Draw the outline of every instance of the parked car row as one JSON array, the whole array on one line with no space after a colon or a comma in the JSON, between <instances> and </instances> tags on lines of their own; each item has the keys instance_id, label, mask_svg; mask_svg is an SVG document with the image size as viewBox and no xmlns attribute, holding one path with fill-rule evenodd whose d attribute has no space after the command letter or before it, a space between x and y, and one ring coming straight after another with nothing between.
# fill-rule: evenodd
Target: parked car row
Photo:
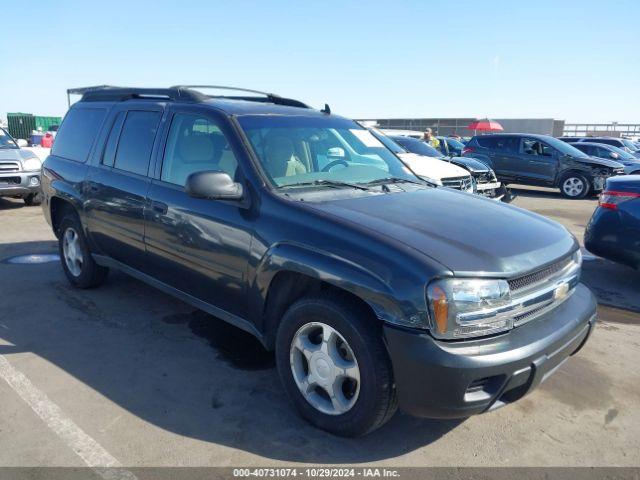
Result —
<instances>
[{"instance_id":1,"label":"parked car row","mask_svg":"<svg viewBox=\"0 0 640 480\"><path fill-rule=\"evenodd\" d=\"M495 409L521 399L584 346L596 323L596 301L580 282L581 256L578 242L564 227L540 215L421 179L369 130L353 121L289 98L238 89L232 96L206 95L201 87L142 89L102 87L87 90L67 113L43 169L43 212L58 239L62 267L71 285L80 288L97 287L111 268L121 270L255 335L267 349L274 350L282 386L301 415L316 426L338 435L361 436L383 425L399 407L413 415L440 418L461 418ZM589 161L551 143L552 150L537 146L562 165L571 164L584 175L605 176L612 166ZM488 147L472 146L494 161Z\"/></svg>"},{"instance_id":2,"label":"parked car row","mask_svg":"<svg viewBox=\"0 0 640 480\"><path fill-rule=\"evenodd\" d=\"M40 174L42 162L36 154L21 147L19 143L4 129L0 127L0 197L13 197L22 198L27 205L37 205L41 202L40 187Z\"/></svg>"}]
</instances>

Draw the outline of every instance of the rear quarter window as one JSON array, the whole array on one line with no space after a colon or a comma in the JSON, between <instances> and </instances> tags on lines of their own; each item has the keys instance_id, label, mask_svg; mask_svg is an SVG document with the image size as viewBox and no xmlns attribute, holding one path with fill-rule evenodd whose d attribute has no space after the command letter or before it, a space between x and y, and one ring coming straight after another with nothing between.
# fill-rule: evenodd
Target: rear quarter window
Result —
<instances>
[{"instance_id":1,"label":"rear quarter window","mask_svg":"<svg viewBox=\"0 0 640 480\"><path fill-rule=\"evenodd\" d=\"M106 109L100 108L77 108L69 111L65 117L63 122L58 132L52 150L52 154L64 158L78 162L85 162L95 139L106 116Z\"/></svg>"}]
</instances>

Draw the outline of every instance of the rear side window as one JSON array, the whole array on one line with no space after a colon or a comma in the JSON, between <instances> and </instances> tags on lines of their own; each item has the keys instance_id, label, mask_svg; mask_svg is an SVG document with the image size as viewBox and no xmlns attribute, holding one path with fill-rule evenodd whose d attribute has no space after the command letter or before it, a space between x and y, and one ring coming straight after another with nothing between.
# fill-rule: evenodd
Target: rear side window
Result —
<instances>
[{"instance_id":1,"label":"rear side window","mask_svg":"<svg viewBox=\"0 0 640 480\"><path fill-rule=\"evenodd\" d=\"M115 156L114 167L118 169L141 175L146 175L157 129L161 114L154 111L129 111L126 116L122 129Z\"/></svg>"},{"instance_id":2,"label":"rear side window","mask_svg":"<svg viewBox=\"0 0 640 480\"><path fill-rule=\"evenodd\" d=\"M79 162L85 162L87 158L92 145L104 120L106 113L106 109L98 108L77 108L69 110L60 128L53 146L52 153L54 155Z\"/></svg>"},{"instance_id":3,"label":"rear side window","mask_svg":"<svg viewBox=\"0 0 640 480\"><path fill-rule=\"evenodd\" d=\"M496 148L498 143L498 138L490 136L485 136L487 137L477 137L476 140L478 144L482 147L487 148Z\"/></svg>"},{"instance_id":4,"label":"rear side window","mask_svg":"<svg viewBox=\"0 0 640 480\"><path fill-rule=\"evenodd\" d=\"M118 139L120 135L121 129L127 112L119 112L114 121L105 147L101 163L107 166L113 167L114 163Z\"/></svg>"}]
</instances>

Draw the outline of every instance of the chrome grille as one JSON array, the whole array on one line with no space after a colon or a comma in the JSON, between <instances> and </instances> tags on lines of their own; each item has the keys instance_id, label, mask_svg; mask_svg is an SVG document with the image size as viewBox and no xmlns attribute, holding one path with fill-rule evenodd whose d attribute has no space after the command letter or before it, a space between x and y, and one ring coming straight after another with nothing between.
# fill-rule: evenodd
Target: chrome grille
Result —
<instances>
[{"instance_id":1,"label":"chrome grille","mask_svg":"<svg viewBox=\"0 0 640 480\"><path fill-rule=\"evenodd\" d=\"M446 178L442 179L443 186L459 190L466 190L470 189L472 185L472 181L470 176L466 176L464 177L456 177Z\"/></svg>"},{"instance_id":2,"label":"chrome grille","mask_svg":"<svg viewBox=\"0 0 640 480\"><path fill-rule=\"evenodd\" d=\"M7 162L9 161L0 161L0 173L8 173L19 172L20 170L20 164L17 162L13 161Z\"/></svg>"},{"instance_id":3,"label":"chrome grille","mask_svg":"<svg viewBox=\"0 0 640 480\"><path fill-rule=\"evenodd\" d=\"M562 270L572 261L570 256L563 259L543 269L508 281L511 292L515 292L545 281L549 279Z\"/></svg>"}]
</instances>

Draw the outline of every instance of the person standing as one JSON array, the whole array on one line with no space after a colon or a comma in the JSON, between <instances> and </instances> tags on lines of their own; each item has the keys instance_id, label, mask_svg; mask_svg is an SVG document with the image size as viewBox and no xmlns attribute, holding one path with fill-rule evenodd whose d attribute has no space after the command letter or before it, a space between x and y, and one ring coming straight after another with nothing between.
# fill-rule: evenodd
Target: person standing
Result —
<instances>
[{"instance_id":1,"label":"person standing","mask_svg":"<svg viewBox=\"0 0 640 480\"><path fill-rule=\"evenodd\" d=\"M439 149L440 145L440 141L433 135L432 130L431 128L427 128L424 132L423 137L423 141L435 148Z\"/></svg>"}]
</instances>

